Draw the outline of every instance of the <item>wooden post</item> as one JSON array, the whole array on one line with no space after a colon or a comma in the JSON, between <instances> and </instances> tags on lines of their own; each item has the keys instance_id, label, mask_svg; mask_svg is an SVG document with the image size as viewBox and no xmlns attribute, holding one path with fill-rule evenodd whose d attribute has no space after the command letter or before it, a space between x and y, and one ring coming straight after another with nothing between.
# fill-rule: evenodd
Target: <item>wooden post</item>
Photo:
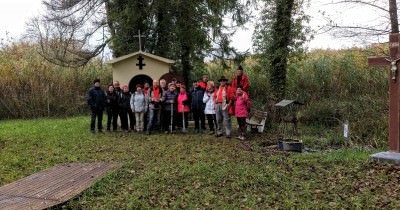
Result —
<instances>
[{"instance_id":1,"label":"wooden post","mask_svg":"<svg viewBox=\"0 0 400 210\"><path fill-rule=\"evenodd\" d=\"M383 66L390 67L389 72L390 75L388 80L389 82L389 148L390 152L394 152L399 153L400 137L400 85L398 68L399 68L400 52L399 48L400 34L398 33L392 33L389 37L390 57L372 57L368 58L368 64L371 66Z\"/></svg>"}]
</instances>

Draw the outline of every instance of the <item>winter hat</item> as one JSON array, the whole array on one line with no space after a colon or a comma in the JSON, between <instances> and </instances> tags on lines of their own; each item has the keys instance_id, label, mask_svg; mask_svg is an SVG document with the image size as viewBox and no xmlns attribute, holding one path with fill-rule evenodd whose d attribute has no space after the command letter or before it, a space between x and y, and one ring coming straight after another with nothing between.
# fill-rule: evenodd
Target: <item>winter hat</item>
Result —
<instances>
[{"instance_id":1,"label":"winter hat","mask_svg":"<svg viewBox=\"0 0 400 210\"><path fill-rule=\"evenodd\" d=\"M243 70L243 68L240 64L237 69L240 70L244 71Z\"/></svg>"},{"instance_id":2,"label":"winter hat","mask_svg":"<svg viewBox=\"0 0 400 210\"><path fill-rule=\"evenodd\" d=\"M221 78L217 81L219 82L223 81L228 82L228 79L223 76L221 76Z\"/></svg>"}]
</instances>

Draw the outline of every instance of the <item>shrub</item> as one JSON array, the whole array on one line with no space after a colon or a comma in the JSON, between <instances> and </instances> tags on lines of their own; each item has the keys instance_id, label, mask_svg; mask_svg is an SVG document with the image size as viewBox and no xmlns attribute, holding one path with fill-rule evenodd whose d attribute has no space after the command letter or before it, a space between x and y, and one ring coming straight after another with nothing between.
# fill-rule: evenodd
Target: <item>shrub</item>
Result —
<instances>
[{"instance_id":1,"label":"shrub","mask_svg":"<svg viewBox=\"0 0 400 210\"><path fill-rule=\"evenodd\" d=\"M100 62L94 61L83 68L71 69L53 65L45 61L36 51L37 46L26 43L16 43L5 47L0 50L0 85L3 89L0 92L0 118L27 118L49 116L64 116L82 113L87 108L85 96L88 89L92 84L93 79L98 77L102 79L104 85L112 80L111 72L108 68L102 67Z\"/></svg>"}]
</instances>

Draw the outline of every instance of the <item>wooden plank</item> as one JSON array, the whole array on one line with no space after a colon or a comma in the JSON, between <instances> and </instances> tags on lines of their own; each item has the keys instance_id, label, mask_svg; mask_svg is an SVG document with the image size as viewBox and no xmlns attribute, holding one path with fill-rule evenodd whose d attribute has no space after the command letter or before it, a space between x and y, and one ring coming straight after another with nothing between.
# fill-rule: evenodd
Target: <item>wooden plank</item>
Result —
<instances>
[{"instance_id":1,"label":"wooden plank","mask_svg":"<svg viewBox=\"0 0 400 210\"><path fill-rule=\"evenodd\" d=\"M81 193L97 180L106 174L106 172L116 167L118 165L111 163L70 163L66 164L60 164L53 167L6 185L0 188L0 209L4 209L8 210L15 209L44 209L65 202Z\"/></svg>"}]
</instances>

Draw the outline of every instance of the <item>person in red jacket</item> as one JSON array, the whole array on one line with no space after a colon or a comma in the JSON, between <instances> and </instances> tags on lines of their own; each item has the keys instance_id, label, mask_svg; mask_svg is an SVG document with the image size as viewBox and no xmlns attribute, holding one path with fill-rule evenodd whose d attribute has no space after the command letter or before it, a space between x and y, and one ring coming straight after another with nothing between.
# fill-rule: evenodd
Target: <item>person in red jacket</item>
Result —
<instances>
[{"instance_id":1,"label":"person in red jacket","mask_svg":"<svg viewBox=\"0 0 400 210\"><path fill-rule=\"evenodd\" d=\"M199 86L203 89L206 90L207 86L207 83L209 80L208 74L207 76L206 74L202 76L202 80L199 82Z\"/></svg>"},{"instance_id":2,"label":"person in red jacket","mask_svg":"<svg viewBox=\"0 0 400 210\"><path fill-rule=\"evenodd\" d=\"M244 74L242 66L239 66L236 71L236 74L232 81L232 83L231 85L234 90L236 90L239 86L243 88L241 89L248 94L249 94L249 92L250 86L248 77Z\"/></svg>"},{"instance_id":3,"label":"person in red jacket","mask_svg":"<svg viewBox=\"0 0 400 210\"><path fill-rule=\"evenodd\" d=\"M243 91L241 87L239 86L236 91L235 103L235 116L237 117L237 121L239 126L239 131L240 135L237 137L241 140L245 140L246 128L246 118L248 117L251 104L250 100L247 94Z\"/></svg>"},{"instance_id":4,"label":"person in red jacket","mask_svg":"<svg viewBox=\"0 0 400 210\"><path fill-rule=\"evenodd\" d=\"M223 127L225 127L225 131L226 135L227 138L231 138L232 129L230 113L229 112L231 109L234 96L231 87L227 85L228 79L227 79L223 76L218 80L219 84L219 87L215 90L214 95L214 99L216 115L216 120L218 125L217 130L217 137L222 137Z\"/></svg>"}]
</instances>

